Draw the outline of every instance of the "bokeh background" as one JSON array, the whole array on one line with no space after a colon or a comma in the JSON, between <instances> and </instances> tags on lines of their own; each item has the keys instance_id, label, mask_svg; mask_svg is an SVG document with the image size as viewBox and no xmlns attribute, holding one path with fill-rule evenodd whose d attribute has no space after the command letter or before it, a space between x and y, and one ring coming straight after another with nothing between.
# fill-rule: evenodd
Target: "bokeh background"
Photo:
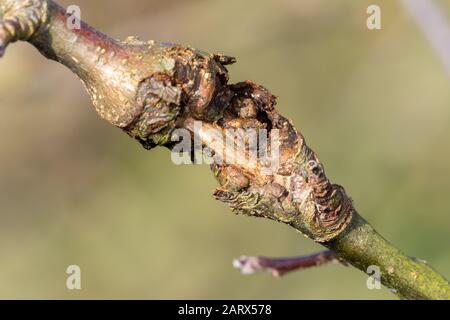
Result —
<instances>
[{"instance_id":1,"label":"bokeh background","mask_svg":"<svg viewBox=\"0 0 450 320\"><path fill-rule=\"evenodd\" d=\"M11 45L0 65L0 298L30 298L219 299L314 299L395 299L387 289L367 290L366 275L356 269L335 265L306 270L276 280L265 274L244 277L231 267L232 259L242 254L277 256L307 254L323 249L286 226L268 221L233 215L226 206L212 199L211 192L217 184L206 166L173 165L166 149L146 151L120 131L99 118L78 80L65 68L42 57L26 43ZM450 218L449 214L450 170L450 79L429 43L399 1L376 0L382 11L382 30L371 31L366 28L366 8L374 1L326 0L260 0L256 1L222 0L159 1L155 0L104 0L90 1L60 0L63 5L78 4L82 10L82 18L97 28L117 38L130 36L186 44L212 52L220 52L238 57L238 63L230 67L232 82L251 79L266 86L279 97L279 109L301 129L308 142L320 156L331 179L345 186L360 212L387 238L408 254L425 259L448 278L450 274ZM82 272L82 291L66 290L66 267L72 264L80 265ZM441 10L450 20L450 1L438 1Z\"/></svg>"}]
</instances>

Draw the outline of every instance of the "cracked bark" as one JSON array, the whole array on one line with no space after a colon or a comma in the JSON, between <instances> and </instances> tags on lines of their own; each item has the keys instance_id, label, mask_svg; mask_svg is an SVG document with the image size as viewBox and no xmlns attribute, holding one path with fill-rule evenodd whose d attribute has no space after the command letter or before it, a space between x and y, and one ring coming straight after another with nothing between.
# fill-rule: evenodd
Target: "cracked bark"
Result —
<instances>
[{"instance_id":1,"label":"cracked bark","mask_svg":"<svg viewBox=\"0 0 450 320\"><path fill-rule=\"evenodd\" d=\"M380 266L382 283L396 292L399 297L409 299L450 299L450 287L448 281L424 262L407 257L383 238L358 214L343 187L330 182L318 157L306 144L304 138L291 122L278 113L275 98L266 88L250 81L229 85L227 65L234 63L234 58L218 54L211 54L179 45L140 40L134 37L121 41L110 38L82 22L80 30L68 28L66 11L53 1L37 0L0 0L0 55L9 43L20 40L29 41L46 57L65 65L80 78L100 116L138 141L147 149L162 146L172 148L171 136L175 129L183 128L198 136L210 152L220 154L224 146L210 134L214 130L221 132L227 129L266 129L271 137L278 133L277 143L280 153L280 164L277 170L268 174L266 164L258 162L256 166L247 163L228 165L218 161L210 166L220 185L214 193L215 198L228 204L235 213L266 218L287 224L311 239L330 249L342 260L365 272L370 265ZM202 130L195 130L195 121L202 121ZM274 147L274 142L270 142L269 149Z\"/></svg>"}]
</instances>

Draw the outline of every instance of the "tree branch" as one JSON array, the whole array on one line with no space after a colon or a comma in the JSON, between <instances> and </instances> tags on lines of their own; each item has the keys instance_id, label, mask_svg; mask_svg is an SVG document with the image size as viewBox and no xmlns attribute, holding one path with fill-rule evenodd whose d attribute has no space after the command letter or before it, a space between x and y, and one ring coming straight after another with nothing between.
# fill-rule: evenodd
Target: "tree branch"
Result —
<instances>
[{"instance_id":1,"label":"tree branch","mask_svg":"<svg viewBox=\"0 0 450 320\"><path fill-rule=\"evenodd\" d=\"M280 277L290 272L332 263L339 263L340 261L338 256L332 250L328 250L307 256L280 258L256 257L251 257L243 256L233 261L233 266L244 274L251 274L264 271L269 272L275 277Z\"/></svg>"},{"instance_id":2,"label":"tree branch","mask_svg":"<svg viewBox=\"0 0 450 320\"><path fill-rule=\"evenodd\" d=\"M262 217L287 224L336 253L339 258L365 272L369 266L376 265L381 269L381 282L389 288L394 288L400 297L411 299L450 299L450 287L448 281L425 263L407 257L385 240L357 213L343 187L330 183L316 154L308 147L299 131L275 109L276 99L268 90L250 81L229 85L227 65L235 62L234 58L216 54L209 54L187 47L177 45L141 41L133 37L123 41L113 40L82 22L80 29L68 28L65 10L51 0L0 0L0 45L4 50L9 43L19 40L27 40L45 56L66 66L80 78L87 90L99 115L137 140L147 149L158 146L173 147L173 135L176 129L185 129L214 155L223 154L224 143L216 139L215 133L224 133L229 129L267 129L270 140L267 146L269 150L279 150L279 164L274 171L265 161L227 164L219 157L214 157L211 167L220 185L214 193L215 198L228 204L234 212L256 217ZM236 137L231 143L232 149L239 143ZM200 120L202 128L195 127Z\"/></svg>"}]
</instances>

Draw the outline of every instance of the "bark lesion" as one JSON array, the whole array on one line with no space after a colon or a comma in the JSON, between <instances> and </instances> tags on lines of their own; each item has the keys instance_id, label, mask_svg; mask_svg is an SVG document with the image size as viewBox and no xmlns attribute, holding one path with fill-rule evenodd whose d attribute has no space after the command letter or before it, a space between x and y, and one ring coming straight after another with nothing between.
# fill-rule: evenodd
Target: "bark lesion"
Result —
<instances>
[{"instance_id":1,"label":"bark lesion","mask_svg":"<svg viewBox=\"0 0 450 320\"><path fill-rule=\"evenodd\" d=\"M263 87L250 81L228 85L235 95L221 120L217 123L224 129L266 129L269 136L277 133L278 137L275 141L268 139L268 146L257 145L259 149L267 146L271 153L277 144L279 155L277 169L268 172L261 161L256 167L249 167L244 164L239 166L227 166L215 164L213 170L218 178L221 187L215 191L214 197L219 200L228 204L234 212L251 216L269 218L273 220L291 225L317 242L327 242L338 236L350 223L354 209L351 200L346 194L342 187L332 184L326 176L322 165L314 152L307 146L303 137L288 119L279 114L276 108L276 97Z\"/></svg>"},{"instance_id":2,"label":"bark lesion","mask_svg":"<svg viewBox=\"0 0 450 320\"><path fill-rule=\"evenodd\" d=\"M315 204L315 212L314 219L317 226L321 229L326 230L327 236L323 241L329 241L343 231L350 222L354 210L351 198L346 194L345 190L342 186L331 183L325 174L323 165L318 160L315 156L309 159L304 166L307 172L306 179L310 186L311 193L310 194Z\"/></svg>"},{"instance_id":3,"label":"bark lesion","mask_svg":"<svg viewBox=\"0 0 450 320\"><path fill-rule=\"evenodd\" d=\"M174 82L182 89L183 95L183 102L187 115L201 121L214 122L221 118L224 111L228 106L232 97L232 93L227 86L228 80L228 71L225 66L234 62L234 58L218 54L207 54L195 49L175 45L167 50L167 54L175 60L173 78Z\"/></svg>"},{"instance_id":4,"label":"bark lesion","mask_svg":"<svg viewBox=\"0 0 450 320\"><path fill-rule=\"evenodd\" d=\"M157 73L152 76L142 81L139 85L137 93L136 103L142 111L141 114L136 117L133 122L124 129L129 135L139 141L146 149L150 149L159 145L166 145L170 140L171 134L176 126L176 121L181 109L181 88L173 84L170 76L164 73Z\"/></svg>"},{"instance_id":5,"label":"bark lesion","mask_svg":"<svg viewBox=\"0 0 450 320\"><path fill-rule=\"evenodd\" d=\"M163 44L152 42L157 46L162 47L161 62L164 66L164 72L154 72L139 83L134 102L142 112L136 116L132 122L124 129L130 136L138 140L145 148L149 149L159 146L171 147L171 135L175 129L184 127L184 119L190 118L200 121L214 123L223 118L223 113L228 107L234 94L227 85L228 81L228 72L224 65L234 63L234 58L218 54L210 55L194 49L173 44ZM132 42L136 45L136 41Z\"/></svg>"}]
</instances>

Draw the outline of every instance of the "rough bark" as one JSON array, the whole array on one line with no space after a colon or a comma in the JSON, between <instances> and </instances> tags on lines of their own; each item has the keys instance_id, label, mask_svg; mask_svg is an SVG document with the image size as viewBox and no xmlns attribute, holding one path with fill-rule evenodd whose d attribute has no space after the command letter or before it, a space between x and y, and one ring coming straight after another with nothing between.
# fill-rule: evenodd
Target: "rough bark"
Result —
<instances>
[{"instance_id":1,"label":"rough bark","mask_svg":"<svg viewBox=\"0 0 450 320\"><path fill-rule=\"evenodd\" d=\"M176 129L185 128L198 137L211 154L222 154L224 146L212 133L232 129L267 129L271 138L278 137L269 144L269 149L274 149L276 143L280 153L278 170L271 172L265 162L234 164L223 164L217 157L211 167L220 185L214 193L215 198L228 204L235 213L258 217L262 217L287 224L313 240L334 251L340 258L364 272L372 265L380 266L382 283L405 299L450 299L450 287L448 281L424 262L407 257L378 234L356 211L344 188L329 181L317 156L306 144L304 138L291 122L278 113L275 107L276 99L267 89L251 81L229 85L227 65L235 62L234 58L218 54L210 54L187 47L151 41L145 42L133 37L121 41L110 38L82 22L80 29L68 28L66 11L53 1L35 0L0 0L0 52L10 43L19 40L29 41L45 56L66 66L79 77L86 88L99 115L108 122L121 129L148 149L158 146L173 147L172 136ZM202 121L202 130L196 130L195 121Z\"/></svg>"}]
</instances>

